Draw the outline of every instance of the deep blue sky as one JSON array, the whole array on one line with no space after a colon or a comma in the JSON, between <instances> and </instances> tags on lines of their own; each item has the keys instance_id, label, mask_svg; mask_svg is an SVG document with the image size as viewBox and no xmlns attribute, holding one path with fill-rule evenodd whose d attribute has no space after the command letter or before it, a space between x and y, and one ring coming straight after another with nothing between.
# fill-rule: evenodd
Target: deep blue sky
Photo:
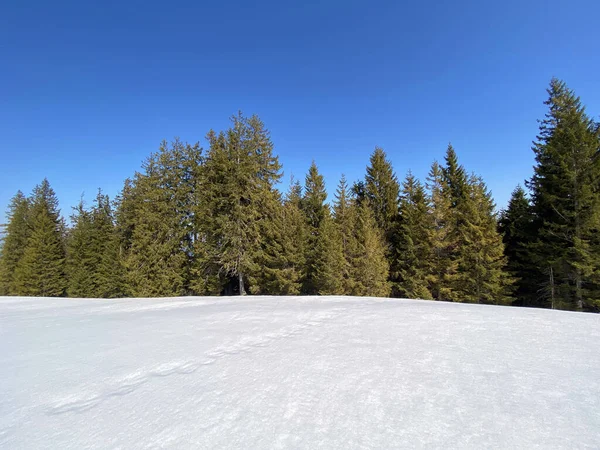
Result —
<instances>
[{"instance_id":1,"label":"deep blue sky","mask_svg":"<svg viewBox=\"0 0 600 450\"><path fill-rule=\"evenodd\" d=\"M371 152L377 144L386 150L400 179L410 170L423 179L433 159L441 159L451 140L467 170L483 175L500 207L504 206L513 188L531 174L533 158L530 146L544 111L545 89L552 75L564 79L582 98L592 116L600 115L600 35L598 24L600 1L555 0L419 2L333 1L202 2L110 1L32 1L4 1L0 6L0 209L4 211L11 196L19 189L27 193L46 176L59 196L63 214L69 215L83 192L90 203L99 186L113 197L149 153L156 150L161 140L180 136L183 140L203 142L207 130L228 127L228 118L238 110L259 114L269 129L284 168L286 185L291 173L303 179L312 159L317 160L331 195L342 172L352 181L363 176Z\"/></svg>"}]
</instances>

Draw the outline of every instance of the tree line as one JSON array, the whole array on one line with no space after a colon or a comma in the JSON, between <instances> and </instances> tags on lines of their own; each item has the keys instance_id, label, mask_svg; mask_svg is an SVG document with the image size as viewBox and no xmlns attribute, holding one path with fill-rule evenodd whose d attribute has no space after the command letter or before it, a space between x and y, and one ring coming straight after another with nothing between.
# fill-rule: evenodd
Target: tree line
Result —
<instances>
[{"instance_id":1,"label":"tree line","mask_svg":"<svg viewBox=\"0 0 600 450\"><path fill-rule=\"evenodd\" d=\"M303 182L294 179L284 194L277 189L283 173L267 128L257 116L235 115L228 130L207 133L208 149L180 141L165 142L144 161L141 170L125 181L122 191L113 201L100 191L89 208L82 201L73 210L69 227L59 212L57 197L46 179L28 197L19 191L10 202L0 253L0 295L94 297L104 298L234 294L387 296L476 303L505 304L580 310L597 310L600 303L600 126L587 115L578 96L561 81L553 78L548 89L547 112L533 146L536 162L532 177L514 191L507 208L497 214L494 201L482 178L468 172L458 159L455 149L449 144L443 162L434 162L424 183L410 173L400 182L383 148L375 148L363 179L350 184L342 175L330 205L323 177L313 161Z\"/></svg>"}]
</instances>

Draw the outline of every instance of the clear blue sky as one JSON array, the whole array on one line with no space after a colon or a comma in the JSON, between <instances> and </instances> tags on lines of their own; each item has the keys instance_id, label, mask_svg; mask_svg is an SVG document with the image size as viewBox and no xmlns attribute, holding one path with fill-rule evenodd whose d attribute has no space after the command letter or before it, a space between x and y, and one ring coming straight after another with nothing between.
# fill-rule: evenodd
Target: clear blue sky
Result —
<instances>
[{"instance_id":1,"label":"clear blue sky","mask_svg":"<svg viewBox=\"0 0 600 450\"><path fill-rule=\"evenodd\" d=\"M285 172L286 185L290 174L303 178L312 159L321 167L331 195L342 172L352 181L363 176L372 149L378 144L386 150L400 179L410 170L423 179L432 161L441 158L450 140L466 168L483 176L501 207L505 205L512 189L530 175L533 159L530 147L537 130L536 120L544 114L545 89L552 75L563 79L581 96L592 116L600 115L599 1L558 0L410 2L345 1L265 2L213 1L168 2L146 1L34 1L5 1L0 6L0 209L4 212L11 196L19 189L27 193L46 176L58 194L63 214L69 215L83 192L90 203L99 186L113 197L161 140L179 136L185 140L203 142L207 130L227 127L229 117L241 108L246 114L257 113L269 128Z\"/></svg>"}]
</instances>

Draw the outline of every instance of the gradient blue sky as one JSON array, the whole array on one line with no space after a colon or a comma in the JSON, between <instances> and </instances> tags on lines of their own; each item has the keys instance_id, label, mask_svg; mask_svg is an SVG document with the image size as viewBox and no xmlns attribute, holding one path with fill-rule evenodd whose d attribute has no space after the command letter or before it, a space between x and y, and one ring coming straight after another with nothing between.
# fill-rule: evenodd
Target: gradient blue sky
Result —
<instances>
[{"instance_id":1,"label":"gradient blue sky","mask_svg":"<svg viewBox=\"0 0 600 450\"><path fill-rule=\"evenodd\" d=\"M500 207L504 206L513 188L531 174L533 159L530 147L537 130L537 120L544 115L545 89L552 75L564 79L582 98L592 116L600 114L599 1L555 0L411 2L345 1L266 2L46 1L2 1L0 6L0 165L0 210L4 211L10 198L19 188L27 193L46 176L58 194L63 214L68 216L83 192L90 203L99 186L113 197L149 153L157 149L161 140L180 136L183 140L203 142L207 130L228 127L228 118L238 110L260 115L269 129L284 168L286 185L291 174L303 179L311 160L317 160L331 195L342 172L352 181L363 176L371 152L377 144L386 150L400 179L410 170L423 179L433 160L442 158L450 140L466 168L483 176Z\"/></svg>"}]
</instances>

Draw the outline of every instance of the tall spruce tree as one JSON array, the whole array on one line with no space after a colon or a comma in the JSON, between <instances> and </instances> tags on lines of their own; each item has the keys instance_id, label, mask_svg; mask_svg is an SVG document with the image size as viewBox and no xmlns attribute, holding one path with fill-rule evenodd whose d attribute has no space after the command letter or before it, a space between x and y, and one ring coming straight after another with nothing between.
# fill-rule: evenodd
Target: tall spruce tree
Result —
<instances>
[{"instance_id":1,"label":"tall spruce tree","mask_svg":"<svg viewBox=\"0 0 600 450\"><path fill-rule=\"evenodd\" d=\"M311 273L311 288L315 290L310 294L329 295L340 295L344 293L344 286L342 274L345 263L342 240L339 229L328 211L321 221L318 228L313 250L311 253L311 260L308 267Z\"/></svg>"},{"instance_id":2,"label":"tall spruce tree","mask_svg":"<svg viewBox=\"0 0 600 450\"><path fill-rule=\"evenodd\" d=\"M438 163L434 162L428 175L427 182L431 206L430 211L432 226L430 230L431 255L430 266L427 277L429 284L429 290L435 300L449 300L452 296L452 289L449 281L456 272L458 265L453 255L456 244L456 233L452 233L453 227L451 200L448 187L444 178L442 168Z\"/></svg>"},{"instance_id":3,"label":"tall spruce tree","mask_svg":"<svg viewBox=\"0 0 600 450\"><path fill-rule=\"evenodd\" d=\"M390 295L390 285L388 281L389 271L389 265L386 255L386 246L383 233L378 226L373 212L367 204L356 205L356 215L354 231L354 244L351 248L350 272L352 283L352 295L385 297Z\"/></svg>"},{"instance_id":4,"label":"tall spruce tree","mask_svg":"<svg viewBox=\"0 0 600 450\"><path fill-rule=\"evenodd\" d=\"M95 239L95 231L91 212L85 209L82 199L71 217L71 221L73 225L68 234L66 248L66 258L67 292L68 296L83 298L95 296L95 276L100 255L96 251L95 246L92 244Z\"/></svg>"},{"instance_id":5,"label":"tall spruce tree","mask_svg":"<svg viewBox=\"0 0 600 450\"><path fill-rule=\"evenodd\" d=\"M188 292L191 262L193 255L193 211L195 176L197 166L201 164L201 150L199 146L186 144L177 139L169 146L165 141L161 145L158 152L153 154L144 162L143 173L137 173L132 181L126 183L119 202L119 228L125 252L124 261L126 272L128 294L140 297L182 295Z\"/></svg>"},{"instance_id":6,"label":"tall spruce tree","mask_svg":"<svg viewBox=\"0 0 600 450\"><path fill-rule=\"evenodd\" d=\"M16 267L14 277L14 286L19 295L56 297L64 295L66 287L64 233L64 224L61 218L56 195L46 178L34 190L32 195L30 220L31 228L23 254Z\"/></svg>"},{"instance_id":7,"label":"tall spruce tree","mask_svg":"<svg viewBox=\"0 0 600 450\"><path fill-rule=\"evenodd\" d=\"M201 227L205 230L208 247L206 259L207 264L218 267L221 273L236 280L239 294L246 293L245 279L248 275L257 272L257 262L260 257L261 239L261 223L268 219L272 207L274 184L281 178L280 165L277 157L273 155L273 147L268 130L257 116L246 118L240 114L232 118L232 127L225 133L217 134L211 131L208 136L210 147L203 171L202 186L203 192L200 197Z\"/></svg>"},{"instance_id":8,"label":"tall spruce tree","mask_svg":"<svg viewBox=\"0 0 600 450\"><path fill-rule=\"evenodd\" d=\"M19 293L14 281L15 271L17 266L23 255L30 233L30 202L20 190L15 195L11 200L8 208L7 215L8 222L3 234L2 243L0 247L0 295L18 295Z\"/></svg>"},{"instance_id":9,"label":"tall spruce tree","mask_svg":"<svg viewBox=\"0 0 600 450\"><path fill-rule=\"evenodd\" d=\"M342 241L343 252L345 260L340 275L342 280L344 294L352 295L355 281L351 270L351 266L354 255L358 252L355 232L357 203L356 198L351 198L346 178L342 175L336 191L333 209L334 213L334 220L339 230Z\"/></svg>"},{"instance_id":10,"label":"tall spruce tree","mask_svg":"<svg viewBox=\"0 0 600 450\"><path fill-rule=\"evenodd\" d=\"M370 164L367 169L364 186L365 196L374 213L376 221L380 229L385 233L386 239L388 239L392 230L394 221L398 213L398 200L400 188L396 175L394 173L392 165L383 149L379 147L376 147L370 158Z\"/></svg>"},{"instance_id":11,"label":"tall spruce tree","mask_svg":"<svg viewBox=\"0 0 600 450\"><path fill-rule=\"evenodd\" d=\"M304 263L306 242L307 235L305 218L300 207L301 194L297 193L298 184L292 184L283 204L278 197L273 203L273 209L271 217L263 223L261 250L258 256L258 271L251 279L251 292L255 293L275 295L296 295L300 293L305 267Z\"/></svg>"},{"instance_id":12,"label":"tall spruce tree","mask_svg":"<svg viewBox=\"0 0 600 450\"><path fill-rule=\"evenodd\" d=\"M540 123L539 134L533 148L536 160L533 176L528 185L532 192L533 209L535 216L534 226L538 241L534 246L537 266L550 268L557 293L557 307L580 310L595 303L600 296L598 285L600 262L600 250L597 237L600 230L600 186L600 160L598 156L600 148L600 134L597 126L587 114L581 100L563 81L553 78L547 91L549 96L545 103L548 107L548 112Z\"/></svg>"},{"instance_id":13,"label":"tall spruce tree","mask_svg":"<svg viewBox=\"0 0 600 450\"><path fill-rule=\"evenodd\" d=\"M393 292L395 297L429 299L433 298L429 288L428 276L432 268L432 255L433 251L431 238L434 225L430 211L429 201L423 185L409 172L402 186L400 205L400 212L394 238L394 252L392 262L392 268Z\"/></svg>"},{"instance_id":14,"label":"tall spruce tree","mask_svg":"<svg viewBox=\"0 0 600 450\"><path fill-rule=\"evenodd\" d=\"M314 295L320 293L325 283L323 274L319 276L318 272L324 272L323 261L326 256L322 252L330 246L336 246L336 231L333 223L323 226L323 222L331 216L329 207L325 202L327 195L323 177L319 172L316 164L313 160L305 179L304 193L301 204L307 223L306 267L302 290L304 294ZM341 279L339 272L337 276Z\"/></svg>"},{"instance_id":15,"label":"tall spruce tree","mask_svg":"<svg viewBox=\"0 0 600 450\"><path fill-rule=\"evenodd\" d=\"M454 280L455 292L459 301L464 302L499 304L506 304L510 301L509 292L513 281L506 270L506 259L504 255L504 245L498 230L494 204L492 198L483 181L479 177L471 176L468 182L466 200L457 207L460 216L458 232L460 245L457 250L458 273Z\"/></svg>"},{"instance_id":16,"label":"tall spruce tree","mask_svg":"<svg viewBox=\"0 0 600 450\"><path fill-rule=\"evenodd\" d=\"M529 306L537 306L537 288L535 281L538 271L532 261L531 246L534 239L532 227L533 217L531 206L524 190L521 186L517 186L512 193L507 208L501 212L497 230L502 234L505 247L505 255L507 259L507 269L515 279L515 289L513 294L516 305Z\"/></svg>"}]
</instances>

